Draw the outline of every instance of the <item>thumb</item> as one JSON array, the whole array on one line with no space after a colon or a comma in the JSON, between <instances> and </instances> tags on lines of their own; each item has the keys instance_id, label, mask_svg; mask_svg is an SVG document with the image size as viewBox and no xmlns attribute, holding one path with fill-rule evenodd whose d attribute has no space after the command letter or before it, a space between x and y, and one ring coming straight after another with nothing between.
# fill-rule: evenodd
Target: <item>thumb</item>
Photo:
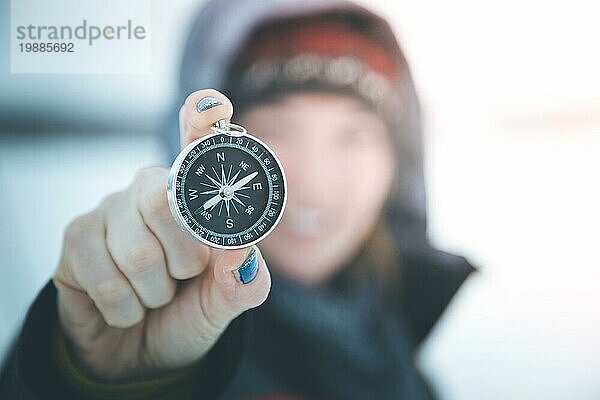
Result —
<instances>
[{"instance_id":1,"label":"thumb","mask_svg":"<svg viewBox=\"0 0 600 400\"><path fill-rule=\"evenodd\" d=\"M262 304L266 299L269 293L271 285L271 277L265 262L257 246L252 246L248 248L237 250L224 250L217 256L213 267L212 276L207 276L201 288L200 295L200 302L207 321L216 327L224 327L233 319L244 311Z\"/></svg>"},{"instance_id":2,"label":"thumb","mask_svg":"<svg viewBox=\"0 0 600 400\"><path fill-rule=\"evenodd\" d=\"M232 320L246 310L262 304L268 296L271 286L271 277L264 259L256 245L248 248L235 250L224 250L214 256L214 261L203 274L189 281L180 295L159 314L163 317L149 323L153 331L167 331L166 335L156 335L156 342L149 340L149 351L162 367L177 367L192 363L207 353Z\"/></svg>"}]
</instances>

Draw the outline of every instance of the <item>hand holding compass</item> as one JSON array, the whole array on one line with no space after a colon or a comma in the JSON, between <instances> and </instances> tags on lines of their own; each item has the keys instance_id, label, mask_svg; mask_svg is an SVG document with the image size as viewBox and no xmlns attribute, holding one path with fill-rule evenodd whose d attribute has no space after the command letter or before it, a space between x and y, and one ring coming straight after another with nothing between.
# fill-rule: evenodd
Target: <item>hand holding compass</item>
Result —
<instances>
[{"instance_id":1,"label":"hand holding compass","mask_svg":"<svg viewBox=\"0 0 600 400\"><path fill-rule=\"evenodd\" d=\"M173 218L165 190L169 169L155 166L139 170L130 186L122 191L108 195L97 208L75 219L66 229L62 256L52 280L57 291L57 307L61 330L69 340L60 340L77 362L99 377L108 379L145 375L190 365L202 359L226 329L239 314L262 303L268 295L271 284L269 270L257 246L242 248L261 238L268 231L267 218L274 222L277 217L268 215L273 210L279 210L274 203L284 199L284 186L276 187L270 184L282 185L283 176L264 168L267 155L253 151L255 144L244 136L232 136L231 144L248 145L248 152L226 147L230 125L224 125L221 132L206 136L213 122L231 117L232 108L223 95L213 90L201 90L190 95L180 112L181 147L191 142L198 144L188 147L189 173L172 186L187 198L180 198L194 208L183 217L189 221L197 218L203 221L202 225L226 239L244 237L243 228L253 236L248 242L238 243L240 249L221 250L208 246L182 230ZM208 96L222 98L222 105L198 112L195 104ZM212 211L202 206L218 193L220 198ZM204 165L206 174L196 174L200 165Z\"/></svg>"}]
</instances>

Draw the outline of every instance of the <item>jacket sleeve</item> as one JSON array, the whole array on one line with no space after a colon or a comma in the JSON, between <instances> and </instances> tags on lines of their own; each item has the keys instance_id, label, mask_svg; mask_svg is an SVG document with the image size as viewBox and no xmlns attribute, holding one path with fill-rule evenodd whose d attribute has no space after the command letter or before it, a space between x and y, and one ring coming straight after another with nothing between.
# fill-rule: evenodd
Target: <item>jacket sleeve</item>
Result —
<instances>
[{"instance_id":1,"label":"jacket sleeve","mask_svg":"<svg viewBox=\"0 0 600 400\"><path fill-rule=\"evenodd\" d=\"M51 279L41 291L28 311L24 325L0 373L0 399L29 400L58 399L169 399L215 399L223 392L236 371L245 345L244 334L249 323L249 313L243 313L233 320L209 352L197 363L189 367L168 374L136 381L107 384L92 381L75 368L64 348L64 338L59 326L56 303L57 291Z\"/></svg>"}]
</instances>

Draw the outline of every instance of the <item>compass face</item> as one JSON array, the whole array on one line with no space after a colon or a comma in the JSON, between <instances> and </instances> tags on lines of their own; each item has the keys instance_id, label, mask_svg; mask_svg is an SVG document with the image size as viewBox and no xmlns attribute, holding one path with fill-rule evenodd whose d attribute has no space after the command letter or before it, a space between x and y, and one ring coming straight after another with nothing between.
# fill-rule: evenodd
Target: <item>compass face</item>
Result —
<instances>
[{"instance_id":1,"label":"compass face","mask_svg":"<svg viewBox=\"0 0 600 400\"><path fill-rule=\"evenodd\" d=\"M172 213L182 228L199 240L213 247L233 249L250 246L263 238L272 231L281 218L286 202L286 185L284 172L278 159L269 147L259 140L247 134L235 135L216 133L201 138L189 144L179 155L172 166L167 189L170 208Z\"/></svg>"}]
</instances>

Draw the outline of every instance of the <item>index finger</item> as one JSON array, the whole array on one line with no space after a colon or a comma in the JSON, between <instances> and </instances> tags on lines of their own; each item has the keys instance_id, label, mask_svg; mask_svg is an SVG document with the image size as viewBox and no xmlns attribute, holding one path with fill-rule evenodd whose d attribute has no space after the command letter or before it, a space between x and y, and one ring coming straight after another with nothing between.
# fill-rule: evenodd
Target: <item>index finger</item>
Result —
<instances>
[{"instance_id":1,"label":"index finger","mask_svg":"<svg viewBox=\"0 0 600 400\"><path fill-rule=\"evenodd\" d=\"M182 149L194 140L210 133L212 124L224 118L228 123L233 115L233 106L231 102L225 95L214 89L204 89L192 93L187 97L179 113L180 137L180 144Z\"/></svg>"}]
</instances>

